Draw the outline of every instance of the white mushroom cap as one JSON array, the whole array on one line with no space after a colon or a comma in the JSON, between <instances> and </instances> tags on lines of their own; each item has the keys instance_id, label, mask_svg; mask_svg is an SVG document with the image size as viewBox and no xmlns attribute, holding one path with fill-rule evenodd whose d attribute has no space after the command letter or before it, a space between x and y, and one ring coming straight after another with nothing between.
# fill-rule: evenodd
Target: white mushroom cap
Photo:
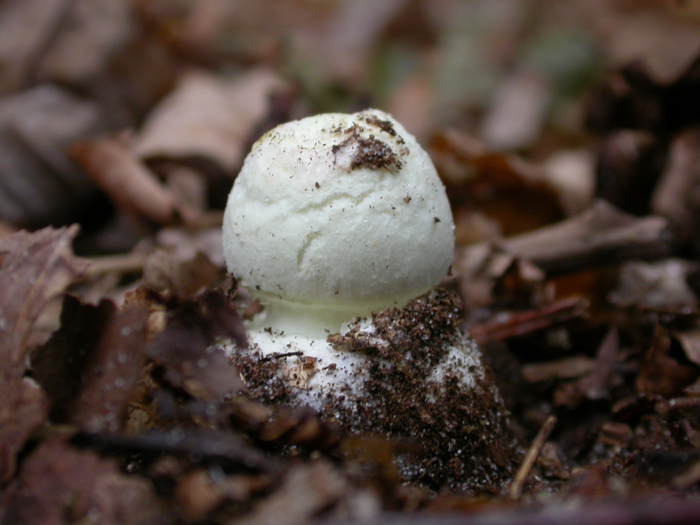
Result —
<instances>
[{"instance_id":1,"label":"white mushroom cap","mask_svg":"<svg viewBox=\"0 0 700 525\"><path fill-rule=\"evenodd\" d=\"M301 319L313 317L328 330L337 331L341 322L385 307L400 305L441 283L451 265L454 247L454 223L445 190L428 155L408 132L389 115L377 110L368 110L354 114L323 114L284 124L270 131L254 144L232 189L225 212L223 229L224 253L228 268L252 294L270 306L267 324L278 330L294 330Z\"/></svg>"}]
</instances>

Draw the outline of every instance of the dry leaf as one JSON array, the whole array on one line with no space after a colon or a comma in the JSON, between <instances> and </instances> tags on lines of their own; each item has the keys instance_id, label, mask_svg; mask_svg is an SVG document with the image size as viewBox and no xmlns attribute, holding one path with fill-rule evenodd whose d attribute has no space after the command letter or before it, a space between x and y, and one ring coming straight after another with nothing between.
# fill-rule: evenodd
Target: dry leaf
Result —
<instances>
[{"instance_id":1,"label":"dry leaf","mask_svg":"<svg viewBox=\"0 0 700 525\"><path fill-rule=\"evenodd\" d=\"M93 356L94 350L107 324L114 315L116 309L114 304L106 300L101 301L98 306L84 305L77 299L69 294L64 300L61 315L61 328L53 334L49 341L32 352L31 359L32 376L41 386L50 398L52 404L51 421L58 423L67 422L67 410L80 391L83 385L83 376L89 360Z\"/></svg>"},{"instance_id":2,"label":"dry leaf","mask_svg":"<svg viewBox=\"0 0 700 525\"><path fill-rule=\"evenodd\" d=\"M666 168L663 173L654 192L651 205L655 213L661 216L666 217L674 228L674 232L680 241L692 241L696 252L699 248L697 236L698 226L700 222L700 203L698 199L700 192L700 157L699 153L700 143L700 131L696 129L691 129L678 136L672 143Z\"/></svg>"},{"instance_id":3,"label":"dry leaf","mask_svg":"<svg viewBox=\"0 0 700 525\"><path fill-rule=\"evenodd\" d=\"M14 471L16 455L32 431L44 421L48 413L48 403L43 392L34 381L23 377L27 364L27 355L34 345L43 342L49 335L35 330L41 316L48 313L57 316L61 308L51 309L52 305L61 300L68 286L79 278L87 265L73 256L71 245L72 241L78 231L78 226L56 230L49 228L34 233L22 232L0 239L0 288L5 298L0 304L0 459L0 483L7 481ZM57 326L58 317L42 321L49 326Z\"/></svg>"},{"instance_id":4,"label":"dry leaf","mask_svg":"<svg viewBox=\"0 0 700 525\"><path fill-rule=\"evenodd\" d=\"M75 144L72 149L72 156L87 172L91 177L107 194L116 205L126 211L140 215L147 219L162 225L174 224L183 215L187 215L188 208L178 204L174 196L122 143L114 139L103 138L84 141Z\"/></svg>"},{"instance_id":5,"label":"dry leaf","mask_svg":"<svg viewBox=\"0 0 700 525\"><path fill-rule=\"evenodd\" d=\"M53 440L40 445L27 459L17 482L9 492L7 510L3 523L18 525L28 525L40 523L54 525L84 523L99 523L105 525L164 525L172 523L167 510L158 500L149 481L133 476L122 475L116 462L100 458L97 454L91 451L77 451L61 441Z\"/></svg>"},{"instance_id":6,"label":"dry leaf","mask_svg":"<svg viewBox=\"0 0 700 525\"><path fill-rule=\"evenodd\" d=\"M152 251L148 256L144 264L143 285L148 289L156 292L165 297L177 297L181 299L186 299L190 298L203 289L212 285L220 274L220 270L206 256L199 252L195 252L190 258L187 250L179 250L175 248L159 248Z\"/></svg>"},{"instance_id":7,"label":"dry leaf","mask_svg":"<svg viewBox=\"0 0 700 525\"><path fill-rule=\"evenodd\" d=\"M46 50L47 43L54 27L65 15L72 5L62 0L30 0L21 2L5 2L0 8L0 68L3 72L0 83L0 92L4 93L15 90L28 83L35 73L38 62Z\"/></svg>"},{"instance_id":8,"label":"dry leaf","mask_svg":"<svg viewBox=\"0 0 700 525\"><path fill-rule=\"evenodd\" d=\"M230 174L241 163L256 125L264 119L270 107L270 95L284 86L280 78L268 68L253 69L241 76L229 81L223 81L217 76L199 71L191 72L183 76L178 87L150 115L133 144L132 151L139 159L164 158L175 159L204 158L217 163Z\"/></svg>"},{"instance_id":9,"label":"dry leaf","mask_svg":"<svg viewBox=\"0 0 700 525\"><path fill-rule=\"evenodd\" d=\"M47 228L33 233L23 231L0 239L0 284L5 300L0 302L0 348L3 366L17 366L22 364L31 344L40 342L34 333L36 323L54 301L60 300L68 287L82 276L87 268L87 263L75 257L72 251L72 242L78 231L78 225L60 229ZM49 324L58 327L58 317Z\"/></svg>"},{"instance_id":10,"label":"dry leaf","mask_svg":"<svg viewBox=\"0 0 700 525\"><path fill-rule=\"evenodd\" d=\"M672 397L682 392L683 388L694 382L698 377L697 370L688 366L679 364L677 360L668 355L671 347L671 340L667 331L657 325L654 336L636 381L636 388L640 393L652 396L657 395L668 397Z\"/></svg>"},{"instance_id":11,"label":"dry leaf","mask_svg":"<svg viewBox=\"0 0 700 525\"><path fill-rule=\"evenodd\" d=\"M245 328L237 312L230 307L221 293L209 291L199 298L182 302L170 318L167 327L149 344L148 355L161 364L165 370L165 379L171 386L183 390L196 399L209 400L219 400L226 396L246 389L237 369L220 348L212 346L218 338L232 339L240 346L247 346Z\"/></svg>"},{"instance_id":12,"label":"dry leaf","mask_svg":"<svg viewBox=\"0 0 700 525\"><path fill-rule=\"evenodd\" d=\"M114 432L121 429L127 414L127 409L134 396L136 387L146 361L146 334L147 310L145 306L137 305L125 308L110 319L89 361L82 378L83 387L71 407L68 415L70 420L84 429L92 432L107 431Z\"/></svg>"},{"instance_id":13,"label":"dry leaf","mask_svg":"<svg viewBox=\"0 0 700 525\"><path fill-rule=\"evenodd\" d=\"M229 523L239 525L254 525L262 523L274 523L278 525L292 525L308 523L322 511L329 508L343 497L348 489L347 482L335 468L327 461L315 461L307 465L303 464L297 465L288 472L280 487L270 496L253 510L251 514Z\"/></svg>"},{"instance_id":14,"label":"dry leaf","mask_svg":"<svg viewBox=\"0 0 700 525\"><path fill-rule=\"evenodd\" d=\"M58 87L46 85L37 87L5 98L0 103L0 219L10 222L17 226L29 226L66 223L76 219L97 193L96 187L75 164L68 159L65 149L71 143L101 128L101 110L96 104L81 99Z\"/></svg>"}]
</instances>

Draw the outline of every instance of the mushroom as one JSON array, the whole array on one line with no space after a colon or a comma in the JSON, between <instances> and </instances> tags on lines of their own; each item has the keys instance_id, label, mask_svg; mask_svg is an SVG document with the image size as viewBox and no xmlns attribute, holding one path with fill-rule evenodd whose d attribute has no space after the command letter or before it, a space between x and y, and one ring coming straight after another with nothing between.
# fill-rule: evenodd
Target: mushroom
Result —
<instances>
[{"instance_id":1,"label":"mushroom","mask_svg":"<svg viewBox=\"0 0 700 525\"><path fill-rule=\"evenodd\" d=\"M283 124L264 135L252 148L230 194L224 218L224 252L229 271L266 306L265 325L282 332L327 337L325 331L337 332L344 321L392 306L399 306L437 286L447 274L454 251L454 225L446 192L427 154L402 126L382 111L372 110L354 114L324 114Z\"/></svg>"},{"instance_id":2,"label":"mushroom","mask_svg":"<svg viewBox=\"0 0 700 525\"><path fill-rule=\"evenodd\" d=\"M477 419L493 418L492 432L503 426L505 411L475 342L459 330L457 299L435 289L448 273L454 250L454 223L444 187L427 153L394 118L375 109L352 114L323 114L283 124L267 133L254 144L231 191L225 212L223 230L224 254L229 272L264 306L264 311L249 323L249 349L227 348L252 391L264 399L310 406L353 431L368 430L363 412L381 407L377 414L393 403L389 398L410 387L426 406L419 416L427 422L444 417L439 413L450 405L440 398L446 394L464 404L463 395L483 394ZM412 434L410 427L394 421L387 433ZM408 479L416 479L415 465L404 469ZM386 421L398 419L386 412Z\"/></svg>"}]
</instances>

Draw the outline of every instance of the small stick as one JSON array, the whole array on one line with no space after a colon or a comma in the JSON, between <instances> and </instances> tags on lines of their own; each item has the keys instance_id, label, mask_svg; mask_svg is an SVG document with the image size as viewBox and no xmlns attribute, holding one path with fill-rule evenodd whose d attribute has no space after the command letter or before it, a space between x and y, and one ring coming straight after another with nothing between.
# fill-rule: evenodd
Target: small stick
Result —
<instances>
[{"instance_id":1,"label":"small stick","mask_svg":"<svg viewBox=\"0 0 700 525\"><path fill-rule=\"evenodd\" d=\"M510 487L509 494L511 499L516 500L520 498L525 482L531 471L545 444L556 424L557 420L556 416L550 414L539 431L526 454L520 467Z\"/></svg>"},{"instance_id":2,"label":"small stick","mask_svg":"<svg viewBox=\"0 0 700 525\"><path fill-rule=\"evenodd\" d=\"M127 253L129 254L107 256L83 259L89 263L85 276L89 278L101 276L112 272L123 273L135 273L142 272L146 258L146 254L140 253Z\"/></svg>"}]
</instances>

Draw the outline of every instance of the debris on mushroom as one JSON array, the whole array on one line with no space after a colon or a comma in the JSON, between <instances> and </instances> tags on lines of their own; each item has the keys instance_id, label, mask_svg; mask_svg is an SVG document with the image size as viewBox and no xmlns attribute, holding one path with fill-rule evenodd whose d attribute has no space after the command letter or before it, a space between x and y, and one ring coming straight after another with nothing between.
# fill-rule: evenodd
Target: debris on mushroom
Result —
<instances>
[{"instance_id":1,"label":"debris on mushroom","mask_svg":"<svg viewBox=\"0 0 700 525\"><path fill-rule=\"evenodd\" d=\"M376 109L353 114L324 114L284 124L265 134L252 148L229 196L223 225L224 253L229 271L265 308L249 322L249 349L228 348L253 396L269 402L311 406L328 420L337 422L353 433L371 432L395 439L416 440L421 450L411 457L400 458L401 473L407 480L437 489L444 487L463 490L495 488L510 474L512 455L506 427L506 412L477 344L458 328L461 306L456 296L436 288L448 273L454 250L454 223L445 190L427 153L405 129L389 115Z\"/></svg>"}]
</instances>

